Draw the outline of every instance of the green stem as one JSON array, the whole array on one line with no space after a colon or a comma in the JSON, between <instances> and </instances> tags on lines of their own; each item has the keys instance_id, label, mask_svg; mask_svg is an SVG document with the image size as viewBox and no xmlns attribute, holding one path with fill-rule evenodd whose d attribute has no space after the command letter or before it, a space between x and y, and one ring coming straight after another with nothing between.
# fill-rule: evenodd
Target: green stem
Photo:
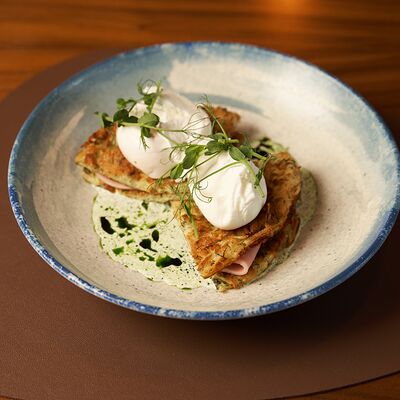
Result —
<instances>
[{"instance_id":1,"label":"green stem","mask_svg":"<svg viewBox=\"0 0 400 400\"><path fill-rule=\"evenodd\" d=\"M180 143L172 139L166 135L162 132L158 132L159 134L169 141L175 145L177 145L177 147Z\"/></svg>"},{"instance_id":2,"label":"green stem","mask_svg":"<svg viewBox=\"0 0 400 400\"><path fill-rule=\"evenodd\" d=\"M268 158L269 157L265 157L261 155L260 155L257 153L253 151L251 152L253 153L251 153L253 157L261 160L267 160Z\"/></svg>"},{"instance_id":3,"label":"green stem","mask_svg":"<svg viewBox=\"0 0 400 400\"><path fill-rule=\"evenodd\" d=\"M192 171L196 168L197 168L202 165L209 161L213 158L217 156L220 153L216 153L209 157L205 160L198 164L195 163L193 167L188 170L182 177L183 180L189 173L189 180L191 177L191 171Z\"/></svg>"},{"instance_id":4,"label":"green stem","mask_svg":"<svg viewBox=\"0 0 400 400\"><path fill-rule=\"evenodd\" d=\"M162 90L160 87L160 83L158 81L157 83L157 87L156 94L153 98L152 102L147 108L148 111L151 112L156 102L161 94Z\"/></svg>"},{"instance_id":5,"label":"green stem","mask_svg":"<svg viewBox=\"0 0 400 400\"><path fill-rule=\"evenodd\" d=\"M147 128L154 130L161 133L162 132L174 132L183 133L187 135L189 134L188 132L182 129L168 129L157 127L139 123L127 122L125 122L125 121L120 124L123 126L135 126Z\"/></svg>"},{"instance_id":6,"label":"green stem","mask_svg":"<svg viewBox=\"0 0 400 400\"><path fill-rule=\"evenodd\" d=\"M212 118L214 123L217 123L222 133L226 139L229 139L229 137L226 133L224 129L218 119L213 112L210 104L207 97L206 98L207 103L203 104L207 112Z\"/></svg>"},{"instance_id":7,"label":"green stem","mask_svg":"<svg viewBox=\"0 0 400 400\"><path fill-rule=\"evenodd\" d=\"M264 198L265 196L265 195L259 183L257 185L257 177L254 171L249 162L246 159L241 162L246 166L246 167L252 176L255 185L261 197Z\"/></svg>"}]
</instances>

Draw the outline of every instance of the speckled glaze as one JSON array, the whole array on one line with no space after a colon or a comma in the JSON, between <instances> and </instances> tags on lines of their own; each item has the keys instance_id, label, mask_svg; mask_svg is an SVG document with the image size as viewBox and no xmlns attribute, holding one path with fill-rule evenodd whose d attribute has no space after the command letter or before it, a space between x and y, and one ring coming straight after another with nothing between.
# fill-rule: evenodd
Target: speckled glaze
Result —
<instances>
[{"instance_id":1,"label":"speckled glaze","mask_svg":"<svg viewBox=\"0 0 400 400\"><path fill-rule=\"evenodd\" d=\"M96 296L134 310L167 317L195 319L227 319L247 317L283 310L313 298L335 287L359 270L380 247L395 222L399 208L399 154L391 135L379 117L360 96L334 78L314 67L296 59L252 46L216 43L180 43L148 47L121 54L94 66L73 77L51 92L34 110L23 126L15 142L9 165L9 192L11 204L19 226L33 247L50 266L70 281ZM318 210L313 220L305 229L295 246L291 257L260 280L242 289L221 294L205 288L188 291L149 281L141 275L113 262L101 251L91 223L91 211L94 189L83 182L73 160L73 156L89 134L98 128L98 121L93 114L97 110L112 112L116 98L134 95L136 82L143 78L163 79L164 84L194 100L200 100L203 94L208 94L212 102L243 110L243 125L249 131L261 131L287 146L298 161L313 173L318 184L319 196Z\"/></svg>"}]
</instances>

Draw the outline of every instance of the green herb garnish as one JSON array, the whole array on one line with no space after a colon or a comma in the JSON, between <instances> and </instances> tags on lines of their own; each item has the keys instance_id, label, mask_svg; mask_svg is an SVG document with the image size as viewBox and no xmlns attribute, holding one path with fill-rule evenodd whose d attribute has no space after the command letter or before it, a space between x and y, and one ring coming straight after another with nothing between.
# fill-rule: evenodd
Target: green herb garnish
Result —
<instances>
[{"instance_id":1,"label":"green herb garnish","mask_svg":"<svg viewBox=\"0 0 400 400\"><path fill-rule=\"evenodd\" d=\"M117 109L112 118L106 113L97 113L101 118L104 127L116 124L120 126L136 126L140 127L141 140L145 149L147 148L146 139L152 137L154 131L166 138L171 145L169 157L171 161L176 153L180 153L182 161L178 163L163 176L156 181L160 183L163 178L169 178L178 181L172 187L190 221L196 237L198 237L198 233L192 210L194 196L203 201L209 202L213 199L203 193L205 181L212 176L221 172L226 169L242 164L247 170L253 182L254 187L262 198L266 196L260 184L265 167L271 156L270 152L266 143L257 149L253 148L247 139L241 144L238 139L234 139L228 136L223 127L214 113L210 103L206 96L204 102L197 106L208 114L209 118L201 117L196 119L194 114L186 125L180 129L165 129L160 126L160 117L153 112L153 108L162 91L161 82L147 81L143 84L139 83L137 88L140 98L117 99ZM228 153L233 161L214 171L200 178L198 168L224 152ZM212 134L208 136L199 135L193 130L206 120L209 124L211 121ZM146 104L146 110L142 116L138 118L129 114L138 102ZM168 136L168 132L180 132L188 135L188 140L183 143L178 143ZM259 171L254 171L250 162L256 162ZM149 93L150 83L156 89ZM146 208L147 203L141 203Z\"/></svg>"},{"instance_id":2,"label":"green herb garnish","mask_svg":"<svg viewBox=\"0 0 400 400\"><path fill-rule=\"evenodd\" d=\"M115 231L111 226L111 225L109 221L106 217L102 216L103 217L100 217L101 226L104 231L109 234L112 235Z\"/></svg>"},{"instance_id":3,"label":"green herb garnish","mask_svg":"<svg viewBox=\"0 0 400 400\"><path fill-rule=\"evenodd\" d=\"M137 99L129 98L128 99L118 98L116 102L117 110L111 118L107 113L95 112L101 119L103 127L109 127L115 124L118 126L136 126L140 127L142 143L145 149L148 147L146 143L146 138L151 138L152 134L151 130L157 127L159 123L159 117L152 112L154 106L162 91L161 82L146 81L145 83L139 82L137 85L137 91L141 97ZM135 104L142 102L147 106L146 110L140 118L129 114L135 106ZM149 92L151 87L155 86L155 91Z\"/></svg>"},{"instance_id":4,"label":"green herb garnish","mask_svg":"<svg viewBox=\"0 0 400 400\"><path fill-rule=\"evenodd\" d=\"M124 251L124 247L117 247L119 248L115 248L112 250L115 255L119 255L123 253Z\"/></svg>"},{"instance_id":5,"label":"green herb garnish","mask_svg":"<svg viewBox=\"0 0 400 400\"><path fill-rule=\"evenodd\" d=\"M156 251L157 250L152 249L151 244L151 239L143 239L139 244L142 248L147 249L152 251Z\"/></svg>"},{"instance_id":6,"label":"green herb garnish","mask_svg":"<svg viewBox=\"0 0 400 400\"><path fill-rule=\"evenodd\" d=\"M158 242L159 238L159 232L158 230L154 230L153 232L152 230L152 237L155 242Z\"/></svg>"},{"instance_id":7,"label":"green herb garnish","mask_svg":"<svg viewBox=\"0 0 400 400\"><path fill-rule=\"evenodd\" d=\"M116 223L117 222L119 228L124 229L130 230L131 229L135 227L135 225L129 224L126 217L120 217L116 219Z\"/></svg>"},{"instance_id":8,"label":"green herb garnish","mask_svg":"<svg viewBox=\"0 0 400 400\"><path fill-rule=\"evenodd\" d=\"M172 258L168 255L163 257L158 257L156 261L156 266L162 268L164 268L172 265L176 266L180 266L182 263L182 261L178 258Z\"/></svg>"},{"instance_id":9,"label":"green herb garnish","mask_svg":"<svg viewBox=\"0 0 400 400\"><path fill-rule=\"evenodd\" d=\"M210 104L206 97L206 101L199 106L204 109L210 117L214 133L206 137L200 135L192 134L189 142L176 144L171 147L171 155L176 151L184 152L184 157L182 161L174 166L167 174L158 180L160 183L162 178L168 177L178 181L173 189L179 200L183 209L187 215L192 226L196 237L198 237L198 232L192 212L193 200L194 196L203 201L210 202L212 199L203 193L204 181L214 175L219 173L224 170L241 164L245 166L249 173L253 181L253 185L261 197L265 196L260 184L266 165L270 158L270 154L265 151L263 155L256 152L248 140L241 144L239 140L230 138L225 131L218 119L214 114ZM234 161L203 177L199 177L198 168L224 152L227 152ZM258 172L254 171L250 163L251 161L255 161L258 165ZM198 144L198 139L207 139L207 144Z\"/></svg>"}]
</instances>

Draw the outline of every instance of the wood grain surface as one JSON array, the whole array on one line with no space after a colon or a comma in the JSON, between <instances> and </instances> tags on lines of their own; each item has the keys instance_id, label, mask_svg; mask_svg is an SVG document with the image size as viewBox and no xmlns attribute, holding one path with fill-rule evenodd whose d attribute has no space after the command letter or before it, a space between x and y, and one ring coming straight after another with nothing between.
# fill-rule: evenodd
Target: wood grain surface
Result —
<instances>
[{"instance_id":1,"label":"wood grain surface","mask_svg":"<svg viewBox=\"0 0 400 400\"><path fill-rule=\"evenodd\" d=\"M0 100L27 79L50 66L85 52L101 48L114 48L129 49L150 44L173 41L212 40L240 42L254 44L288 53L313 63L333 74L362 94L384 118L392 130L399 131L400 125L400 0L363 1L317 0L223 1L209 0L195 1L173 0L169 1L155 0L138 1L120 0L0 0ZM300 398L318 400L351 399L368 400L400 399L400 373L374 381L342 389Z\"/></svg>"}]
</instances>

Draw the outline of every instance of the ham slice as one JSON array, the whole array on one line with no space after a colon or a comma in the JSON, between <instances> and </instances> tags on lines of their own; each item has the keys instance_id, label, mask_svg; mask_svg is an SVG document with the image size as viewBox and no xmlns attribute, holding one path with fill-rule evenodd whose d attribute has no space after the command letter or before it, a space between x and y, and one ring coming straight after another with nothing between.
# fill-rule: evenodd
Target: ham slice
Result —
<instances>
[{"instance_id":1,"label":"ham slice","mask_svg":"<svg viewBox=\"0 0 400 400\"><path fill-rule=\"evenodd\" d=\"M96 172L96 176L103 182L108 185L117 189L123 189L128 190L133 188L115 181L101 174L97 173Z\"/></svg>"},{"instance_id":2,"label":"ham slice","mask_svg":"<svg viewBox=\"0 0 400 400\"><path fill-rule=\"evenodd\" d=\"M251 248L243 255L233 263L227 267L222 270L222 272L231 273L229 274L236 275L246 275L255 258L258 252L261 245L258 245Z\"/></svg>"}]
</instances>

